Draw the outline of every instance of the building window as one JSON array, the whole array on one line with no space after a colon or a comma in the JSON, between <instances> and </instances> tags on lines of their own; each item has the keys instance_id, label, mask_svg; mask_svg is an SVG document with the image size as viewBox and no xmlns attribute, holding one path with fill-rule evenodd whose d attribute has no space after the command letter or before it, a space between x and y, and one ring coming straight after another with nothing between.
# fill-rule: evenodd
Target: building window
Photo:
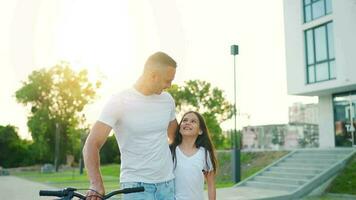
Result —
<instances>
[{"instance_id":1,"label":"building window","mask_svg":"<svg viewBox=\"0 0 356 200\"><path fill-rule=\"evenodd\" d=\"M335 57L334 53L333 30L333 25L332 21L327 23L304 31L305 38L306 56L307 79L307 83L312 83L334 79L336 78L335 73Z\"/></svg>"},{"instance_id":2,"label":"building window","mask_svg":"<svg viewBox=\"0 0 356 200\"><path fill-rule=\"evenodd\" d=\"M347 146L351 146L356 144L356 135L355 131L356 123L356 91L351 91L346 93L333 95L333 104L334 116L335 138L335 147Z\"/></svg>"},{"instance_id":3,"label":"building window","mask_svg":"<svg viewBox=\"0 0 356 200\"><path fill-rule=\"evenodd\" d=\"M304 21L305 23L313 20L331 13L332 12L331 1L332 0L303 0L304 16Z\"/></svg>"}]
</instances>

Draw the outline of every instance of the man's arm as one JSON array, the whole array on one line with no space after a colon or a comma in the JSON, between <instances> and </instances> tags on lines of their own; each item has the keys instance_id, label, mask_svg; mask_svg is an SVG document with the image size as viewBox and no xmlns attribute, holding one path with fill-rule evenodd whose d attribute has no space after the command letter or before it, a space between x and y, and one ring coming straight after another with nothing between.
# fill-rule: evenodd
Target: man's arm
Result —
<instances>
[{"instance_id":1,"label":"man's arm","mask_svg":"<svg viewBox=\"0 0 356 200\"><path fill-rule=\"evenodd\" d=\"M170 121L167 131L168 136L169 144L173 143L175 137L175 133L178 126L178 123L176 119L175 119L171 121Z\"/></svg>"},{"instance_id":2,"label":"man's arm","mask_svg":"<svg viewBox=\"0 0 356 200\"><path fill-rule=\"evenodd\" d=\"M102 179L100 172L100 157L99 153L102 146L105 142L112 128L109 126L99 121L97 121L92 128L83 148L83 156L85 165L90 181L90 188L98 192L99 192L102 196L105 192ZM88 199L93 200L100 200L96 197L88 197L91 195L96 195L98 194L92 191L87 192Z\"/></svg>"}]
</instances>

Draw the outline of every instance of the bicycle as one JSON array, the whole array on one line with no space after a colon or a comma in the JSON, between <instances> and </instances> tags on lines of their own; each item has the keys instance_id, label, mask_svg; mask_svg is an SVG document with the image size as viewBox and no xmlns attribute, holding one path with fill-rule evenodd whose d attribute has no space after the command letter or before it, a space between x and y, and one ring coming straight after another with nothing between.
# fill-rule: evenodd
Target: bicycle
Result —
<instances>
[{"instance_id":1,"label":"bicycle","mask_svg":"<svg viewBox=\"0 0 356 200\"><path fill-rule=\"evenodd\" d=\"M86 198L87 197L83 194L75 191L82 190L89 190L87 189L80 189L69 187L62 190L40 190L39 195L40 196L50 196L59 197L61 198L56 200L71 200L75 197L80 198L78 199L85 200ZM142 192L144 191L144 187L136 187L134 188L128 188L117 190L115 190L103 196L99 195L101 196L97 195L103 200L108 199L115 195L120 194L126 194L131 193Z\"/></svg>"}]
</instances>

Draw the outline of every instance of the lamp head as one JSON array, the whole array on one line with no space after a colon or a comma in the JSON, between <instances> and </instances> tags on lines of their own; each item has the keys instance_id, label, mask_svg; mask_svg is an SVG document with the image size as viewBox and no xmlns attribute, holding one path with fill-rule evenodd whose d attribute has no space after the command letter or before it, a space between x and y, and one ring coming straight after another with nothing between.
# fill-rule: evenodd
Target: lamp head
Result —
<instances>
[{"instance_id":1,"label":"lamp head","mask_svg":"<svg viewBox=\"0 0 356 200\"><path fill-rule=\"evenodd\" d=\"M231 45L231 55L238 55L238 45Z\"/></svg>"}]
</instances>

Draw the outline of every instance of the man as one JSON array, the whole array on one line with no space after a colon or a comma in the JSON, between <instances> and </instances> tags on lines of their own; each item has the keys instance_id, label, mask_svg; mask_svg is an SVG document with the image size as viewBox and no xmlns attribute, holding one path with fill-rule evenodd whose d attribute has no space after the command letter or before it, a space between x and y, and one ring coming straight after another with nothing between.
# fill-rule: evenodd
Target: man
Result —
<instances>
[{"instance_id":1,"label":"man","mask_svg":"<svg viewBox=\"0 0 356 200\"><path fill-rule=\"evenodd\" d=\"M161 200L174 200L174 184L173 165L169 148L168 140L173 141L175 131L178 125L175 116L175 105L174 100L169 93L162 91L170 86L175 76L176 68L176 62L169 56L162 52L157 52L149 57L145 64L143 73L132 88L114 95L104 108L98 120L94 125L87 139L83 150L84 160L90 181L90 189L87 193L87 199L94 200L99 200L99 196L105 193L102 178L100 172L100 159L99 152L107 137L112 129L115 131L115 135L118 142L121 154L121 161L120 182L122 188L126 188L142 186L145 188L145 192L128 194L124 195L124 199Z\"/></svg>"}]
</instances>

